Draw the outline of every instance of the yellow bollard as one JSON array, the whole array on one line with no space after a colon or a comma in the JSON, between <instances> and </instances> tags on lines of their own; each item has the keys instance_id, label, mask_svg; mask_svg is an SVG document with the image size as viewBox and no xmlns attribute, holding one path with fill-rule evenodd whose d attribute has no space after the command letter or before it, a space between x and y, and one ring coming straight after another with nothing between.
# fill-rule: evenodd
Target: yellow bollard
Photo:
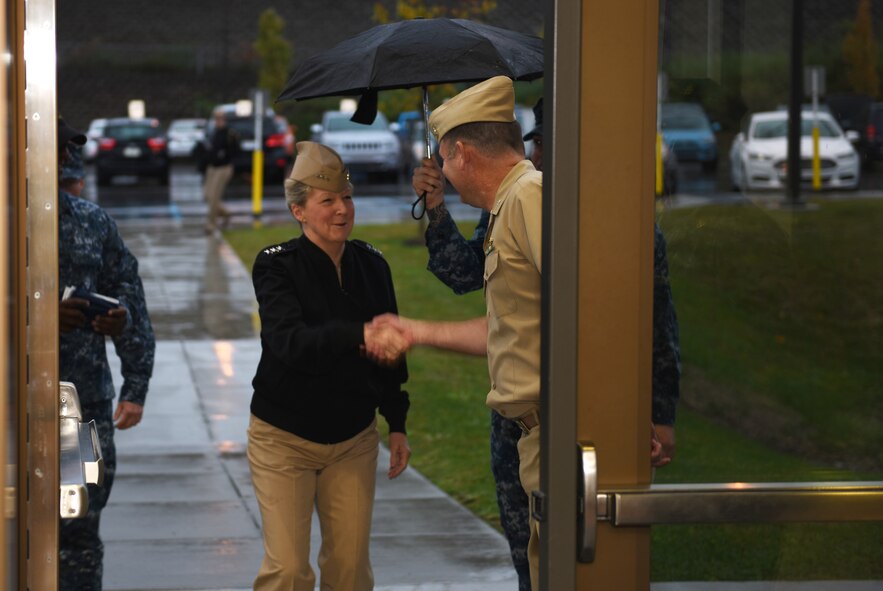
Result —
<instances>
[{"instance_id":1,"label":"yellow bollard","mask_svg":"<svg viewBox=\"0 0 883 591\"><path fill-rule=\"evenodd\" d=\"M253 226L256 230L261 227L263 179L264 161L262 149L258 145L253 152L252 177L252 202Z\"/></svg>"},{"instance_id":2,"label":"yellow bollard","mask_svg":"<svg viewBox=\"0 0 883 591\"><path fill-rule=\"evenodd\" d=\"M663 195L664 191L664 170L662 158L662 152L663 138L661 133L657 132L656 136L655 157L656 168L655 181L655 187L656 195L659 196Z\"/></svg>"},{"instance_id":3,"label":"yellow bollard","mask_svg":"<svg viewBox=\"0 0 883 591\"><path fill-rule=\"evenodd\" d=\"M820 135L819 128L814 125L812 132L813 145L812 168L812 185L814 190L821 190L822 185L821 180L820 147L819 148Z\"/></svg>"}]
</instances>

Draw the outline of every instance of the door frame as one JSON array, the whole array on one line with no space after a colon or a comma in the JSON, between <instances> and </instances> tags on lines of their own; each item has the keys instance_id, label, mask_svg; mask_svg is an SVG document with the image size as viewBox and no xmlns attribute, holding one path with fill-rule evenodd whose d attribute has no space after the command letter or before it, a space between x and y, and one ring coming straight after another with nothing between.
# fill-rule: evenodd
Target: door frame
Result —
<instances>
[{"instance_id":1,"label":"door frame","mask_svg":"<svg viewBox=\"0 0 883 591\"><path fill-rule=\"evenodd\" d=\"M543 255L541 358L541 487L547 501L541 539L540 554L541 562L540 587L543 591L576 589L575 547L577 532L577 476L574 470L577 460L577 424L574 410L577 406L578 330L578 287L580 252L578 248L580 201L579 197L580 131L582 116L580 105L580 77L566 74L581 71L581 3L570 0L553 0L546 3L544 60L544 127L552 132L544 136L543 207Z\"/></svg>"},{"instance_id":2,"label":"door frame","mask_svg":"<svg viewBox=\"0 0 883 591\"><path fill-rule=\"evenodd\" d=\"M541 502L541 591L579 589L649 590L650 586L650 526L662 523L771 523L819 521L883 521L883 482L735 483L653 486L649 456L652 380L653 244L659 14L659 0L553 0L546 22L546 85L547 135L544 147L542 390ZM591 553L577 547L578 520L593 527ZM594 478L582 477L586 466ZM586 486L581 498L577 483Z\"/></svg>"},{"instance_id":3,"label":"door frame","mask_svg":"<svg viewBox=\"0 0 883 591\"><path fill-rule=\"evenodd\" d=\"M645 486L650 484L649 443L652 339L652 309L654 194L654 155L659 4L657 0L555 0L546 21L546 105L553 138L543 146L550 153L544 172L544 251L542 375L542 489L547 499L541 538L541 590L587 588L629 590L649 589L650 527L615 529L608 523L597 524L598 560L590 564L577 563L577 441L593 441L599 450L598 486Z\"/></svg>"},{"instance_id":4,"label":"door frame","mask_svg":"<svg viewBox=\"0 0 883 591\"><path fill-rule=\"evenodd\" d=\"M60 502L59 447L58 214L56 6L54 0L27 0L26 11L19 0L24 17L18 26L24 37L15 48L18 86L15 90L15 101L21 101L24 107L20 121L23 133L15 145L16 153L25 156L18 159L20 179L17 196L20 211L18 225L24 231L18 235L17 276L17 296L23 310L19 315L20 337L15 342L19 350L19 400L23 401L20 417L20 481L27 496L20 501L21 552L19 586L23 588L52 590L57 588Z\"/></svg>"}]
</instances>

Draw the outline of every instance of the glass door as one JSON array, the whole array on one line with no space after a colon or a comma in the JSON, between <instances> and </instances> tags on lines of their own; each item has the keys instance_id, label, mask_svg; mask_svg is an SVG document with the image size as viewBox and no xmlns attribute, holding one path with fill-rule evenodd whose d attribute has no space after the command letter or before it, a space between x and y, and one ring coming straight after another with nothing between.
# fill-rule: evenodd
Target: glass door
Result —
<instances>
[{"instance_id":1,"label":"glass door","mask_svg":"<svg viewBox=\"0 0 883 591\"><path fill-rule=\"evenodd\" d=\"M800 582L836 581L829 588L878 588L883 577L883 455L883 333L880 321L883 212L883 163L876 161L874 114L880 97L880 46L873 36L883 22L883 12L871 2L663 2L587 0L574 6L556 3L552 17L554 68L547 102L553 109L552 173L546 179L547 276L544 345L544 430L543 515L545 522L544 589L647 589L653 583L693 583L685 588L714 589L713 581ZM654 295L670 285L677 316L680 373L673 462L654 471L650 465L650 423L660 418L659 343L654 343ZM654 262L654 222L660 227L667 246L667 269Z\"/></svg>"}]
</instances>

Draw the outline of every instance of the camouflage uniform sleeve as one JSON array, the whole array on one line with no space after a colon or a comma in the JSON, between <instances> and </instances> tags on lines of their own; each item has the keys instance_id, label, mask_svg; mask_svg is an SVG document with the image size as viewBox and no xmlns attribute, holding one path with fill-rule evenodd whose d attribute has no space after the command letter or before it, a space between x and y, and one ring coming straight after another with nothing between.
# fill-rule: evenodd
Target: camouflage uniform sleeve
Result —
<instances>
[{"instance_id":1,"label":"camouflage uniform sleeve","mask_svg":"<svg viewBox=\"0 0 883 591\"><path fill-rule=\"evenodd\" d=\"M670 425L675 424L676 408L679 397L679 383L681 371L679 353L679 333L669 276L665 239L658 225L654 227L654 283L652 381L652 419L655 424Z\"/></svg>"},{"instance_id":2,"label":"camouflage uniform sleeve","mask_svg":"<svg viewBox=\"0 0 883 591\"><path fill-rule=\"evenodd\" d=\"M443 202L437 207L428 211L429 222L425 235L426 242L429 253L428 270L458 295L481 289L484 283L484 263L483 242L487 229L488 215L485 211L471 239L467 239L462 235Z\"/></svg>"},{"instance_id":3,"label":"camouflage uniform sleeve","mask_svg":"<svg viewBox=\"0 0 883 591\"><path fill-rule=\"evenodd\" d=\"M142 283L138 274L138 262L125 245L119 234L115 223L107 216L108 231L103 248L103 268L101 273L100 286L101 293L114 294L128 310L128 323L122 334L113 338L115 349L120 359L123 381L119 399L143 405L145 400L154 364L155 340L146 305Z\"/></svg>"},{"instance_id":4,"label":"camouflage uniform sleeve","mask_svg":"<svg viewBox=\"0 0 883 591\"><path fill-rule=\"evenodd\" d=\"M410 406L409 393L401 387L408 381L408 374L406 361L404 358L398 365L392 368L375 368L382 378L382 392L379 411L386 420L389 427L389 431L407 434L406 425L407 414ZM382 268L385 275L385 292L388 312L398 314L397 302L392 278L392 274L387 262L384 259Z\"/></svg>"}]
</instances>

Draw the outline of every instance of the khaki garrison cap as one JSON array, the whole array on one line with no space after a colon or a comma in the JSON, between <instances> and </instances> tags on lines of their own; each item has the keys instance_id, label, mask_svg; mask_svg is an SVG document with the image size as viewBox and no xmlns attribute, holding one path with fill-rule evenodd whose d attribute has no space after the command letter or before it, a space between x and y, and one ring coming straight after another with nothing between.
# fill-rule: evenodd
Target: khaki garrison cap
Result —
<instances>
[{"instance_id":1,"label":"khaki garrison cap","mask_svg":"<svg viewBox=\"0 0 883 591\"><path fill-rule=\"evenodd\" d=\"M430 129L439 142L450 131L456 127L467 123L480 122L515 122L514 109L514 86L512 80L505 76L496 76L463 91L434 110L429 119Z\"/></svg>"},{"instance_id":2,"label":"khaki garrison cap","mask_svg":"<svg viewBox=\"0 0 883 591\"><path fill-rule=\"evenodd\" d=\"M297 150L297 156L289 178L321 190L336 192L342 192L348 188L349 178L349 173L342 160L336 151L324 145L309 141L301 141L296 144Z\"/></svg>"}]
</instances>

